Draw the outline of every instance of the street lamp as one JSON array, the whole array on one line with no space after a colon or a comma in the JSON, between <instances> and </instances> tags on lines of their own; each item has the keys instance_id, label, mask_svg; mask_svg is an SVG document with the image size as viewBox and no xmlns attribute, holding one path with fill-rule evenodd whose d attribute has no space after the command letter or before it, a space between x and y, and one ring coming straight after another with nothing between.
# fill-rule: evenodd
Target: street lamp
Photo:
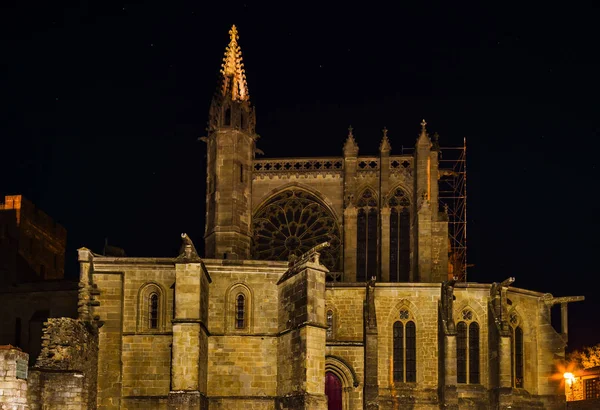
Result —
<instances>
[{"instance_id":1,"label":"street lamp","mask_svg":"<svg viewBox=\"0 0 600 410\"><path fill-rule=\"evenodd\" d=\"M574 400L573 393L573 384L575 381L575 376L570 372L565 372L563 375L563 377L568 385L570 386L571 400ZM567 397L567 401L569 401L568 399Z\"/></svg>"}]
</instances>

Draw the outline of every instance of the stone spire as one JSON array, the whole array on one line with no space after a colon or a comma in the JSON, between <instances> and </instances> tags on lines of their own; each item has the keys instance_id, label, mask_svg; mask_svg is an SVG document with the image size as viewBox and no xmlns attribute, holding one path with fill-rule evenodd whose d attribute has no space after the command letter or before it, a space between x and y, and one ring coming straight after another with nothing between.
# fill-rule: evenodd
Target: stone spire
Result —
<instances>
[{"instance_id":1,"label":"stone spire","mask_svg":"<svg viewBox=\"0 0 600 410\"><path fill-rule=\"evenodd\" d=\"M391 150L391 145L387 135L388 131L386 127L384 127L382 131L383 131L383 137L379 148L381 153L382 152L390 152Z\"/></svg>"},{"instance_id":2,"label":"stone spire","mask_svg":"<svg viewBox=\"0 0 600 410\"><path fill-rule=\"evenodd\" d=\"M249 96L241 50L238 43L238 31L234 24L229 32L230 38L230 42L226 48L220 72L222 76L221 92L223 97L230 96L232 101L245 101L249 100Z\"/></svg>"},{"instance_id":3,"label":"stone spire","mask_svg":"<svg viewBox=\"0 0 600 410\"><path fill-rule=\"evenodd\" d=\"M343 148L345 158L346 157L355 157L358 155L358 151L359 149L353 135L353 130L352 126L349 126L348 131L348 136Z\"/></svg>"}]
</instances>

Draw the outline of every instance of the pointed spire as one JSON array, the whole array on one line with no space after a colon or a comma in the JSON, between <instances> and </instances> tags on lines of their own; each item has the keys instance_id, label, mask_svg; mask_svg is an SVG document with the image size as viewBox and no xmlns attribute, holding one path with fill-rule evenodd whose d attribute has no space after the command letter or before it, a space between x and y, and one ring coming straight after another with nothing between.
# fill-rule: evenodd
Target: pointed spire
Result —
<instances>
[{"instance_id":1,"label":"pointed spire","mask_svg":"<svg viewBox=\"0 0 600 410\"><path fill-rule=\"evenodd\" d=\"M239 38L237 29L234 24L229 32L230 38L230 42L226 48L220 72L222 76L221 92L224 97L230 94L233 101L247 101L249 96L241 50L238 43Z\"/></svg>"},{"instance_id":2,"label":"pointed spire","mask_svg":"<svg viewBox=\"0 0 600 410\"><path fill-rule=\"evenodd\" d=\"M348 131L348 136L343 148L345 158L346 157L353 156L357 156L358 154L358 146L354 138L352 126L349 126Z\"/></svg>"},{"instance_id":3,"label":"pointed spire","mask_svg":"<svg viewBox=\"0 0 600 410\"><path fill-rule=\"evenodd\" d=\"M387 133L388 135L388 131L386 127L384 127L382 131L383 133L383 137L379 148L381 153L382 152L390 152L391 150L391 145L388 138Z\"/></svg>"},{"instance_id":4,"label":"pointed spire","mask_svg":"<svg viewBox=\"0 0 600 410\"><path fill-rule=\"evenodd\" d=\"M426 127L427 123L424 118L421 123L421 132L417 141L418 141L419 144L428 143L426 144L431 144L428 133Z\"/></svg>"}]
</instances>

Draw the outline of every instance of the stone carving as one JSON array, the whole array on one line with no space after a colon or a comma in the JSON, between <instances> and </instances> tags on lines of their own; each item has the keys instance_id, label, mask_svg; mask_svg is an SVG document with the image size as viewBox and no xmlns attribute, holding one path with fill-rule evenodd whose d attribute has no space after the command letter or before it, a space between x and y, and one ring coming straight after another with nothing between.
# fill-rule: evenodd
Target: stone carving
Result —
<instances>
[{"instance_id":1,"label":"stone carving","mask_svg":"<svg viewBox=\"0 0 600 410\"><path fill-rule=\"evenodd\" d=\"M492 314L493 314L495 323L500 333L508 336L509 332L508 313L506 292L508 287L515 281L515 277L509 277L509 278L500 283L494 282L491 287L490 292L490 301Z\"/></svg>"},{"instance_id":2,"label":"stone carving","mask_svg":"<svg viewBox=\"0 0 600 410\"><path fill-rule=\"evenodd\" d=\"M376 281L376 277L373 276L367 283L367 300L366 305L367 327L371 329L376 329L377 327L376 315L375 304L375 290L374 292Z\"/></svg>"},{"instance_id":3,"label":"stone carving","mask_svg":"<svg viewBox=\"0 0 600 410\"><path fill-rule=\"evenodd\" d=\"M454 287L457 281L456 276L452 280L446 281L442 283L441 311L442 315L442 321L445 329L447 333L451 334L455 334L455 325L453 315Z\"/></svg>"},{"instance_id":4,"label":"stone carving","mask_svg":"<svg viewBox=\"0 0 600 410\"><path fill-rule=\"evenodd\" d=\"M180 254L178 258L193 259L200 259L195 247L190 237L185 233L181 234L182 241L182 245L180 249Z\"/></svg>"}]
</instances>

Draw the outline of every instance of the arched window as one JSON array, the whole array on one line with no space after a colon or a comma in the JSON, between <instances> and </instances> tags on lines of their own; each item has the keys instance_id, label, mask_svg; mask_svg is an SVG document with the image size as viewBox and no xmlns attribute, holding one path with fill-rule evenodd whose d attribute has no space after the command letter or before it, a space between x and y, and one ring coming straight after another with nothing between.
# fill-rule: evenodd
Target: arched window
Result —
<instances>
[{"instance_id":1,"label":"arched window","mask_svg":"<svg viewBox=\"0 0 600 410\"><path fill-rule=\"evenodd\" d=\"M138 295L137 332L157 332L164 331L166 320L166 302L163 289L157 283L147 283L140 288Z\"/></svg>"},{"instance_id":2,"label":"arched window","mask_svg":"<svg viewBox=\"0 0 600 410\"><path fill-rule=\"evenodd\" d=\"M410 312L406 309L400 309L400 320L396 321L393 326L393 376L394 382L416 382L416 327L415 323L412 319Z\"/></svg>"},{"instance_id":3,"label":"arched window","mask_svg":"<svg viewBox=\"0 0 600 410\"><path fill-rule=\"evenodd\" d=\"M512 336L512 353L511 358L513 387L520 388L524 388L524 346L523 331L521 325L521 321L517 313L514 311L509 314L509 322L511 326Z\"/></svg>"},{"instance_id":4,"label":"arched window","mask_svg":"<svg viewBox=\"0 0 600 410\"><path fill-rule=\"evenodd\" d=\"M328 310L326 316L327 325L326 336L327 339L332 339L333 337L333 325L334 317L333 319L334 314L332 310Z\"/></svg>"},{"instance_id":5,"label":"arched window","mask_svg":"<svg viewBox=\"0 0 600 410\"><path fill-rule=\"evenodd\" d=\"M243 329L245 326L245 298L243 294L239 294L236 299L236 328L239 329Z\"/></svg>"},{"instance_id":6,"label":"arched window","mask_svg":"<svg viewBox=\"0 0 600 410\"><path fill-rule=\"evenodd\" d=\"M248 333L252 331L253 327L253 301L252 290L244 283L233 284L225 293L226 307L224 312L225 316L225 331L232 334L241 333Z\"/></svg>"},{"instance_id":7,"label":"arched window","mask_svg":"<svg viewBox=\"0 0 600 410\"><path fill-rule=\"evenodd\" d=\"M159 311L159 296L155 293L151 293L149 300L149 329L158 329Z\"/></svg>"},{"instance_id":8,"label":"arched window","mask_svg":"<svg viewBox=\"0 0 600 410\"><path fill-rule=\"evenodd\" d=\"M366 189L361 196L357 204L358 209L357 218L357 282L363 282L368 280L373 276L377 276L377 267L378 207L377 201L374 194L370 189Z\"/></svg>"},{"instance_id":9,"label":"arched window","mask_svg":"<svg viewBox=\"0 0 600 410\"><path fill-rule=\"evenodd\" d=\"M408 196L402 188L396 188L388 202L391 211L390 216L390 282L408 282L410 278L410 201Z\"/></svg>"},{"instance_id":10,"label":"arched window","mask_svg":"<svg viewBox=\"0 0 600 410\"><path fill-rule=\"evenodd\" d=\"M231 126L231 108L229 107L227 107L224 113L224 125L227 126Z\"/></svg>"},{"instance_id":11,"label":"arched window","mask_svg":"<svg viewBox=\"0 0 600 410\"><path fill-rule=\"evenodd\" d=\"M457 323L457 383L465 383L476 384L480 383L480 358L479 325L475 320L473 312L469 309L464 309L461 313L461 321Z\"/></svg>"}]
</instances>

